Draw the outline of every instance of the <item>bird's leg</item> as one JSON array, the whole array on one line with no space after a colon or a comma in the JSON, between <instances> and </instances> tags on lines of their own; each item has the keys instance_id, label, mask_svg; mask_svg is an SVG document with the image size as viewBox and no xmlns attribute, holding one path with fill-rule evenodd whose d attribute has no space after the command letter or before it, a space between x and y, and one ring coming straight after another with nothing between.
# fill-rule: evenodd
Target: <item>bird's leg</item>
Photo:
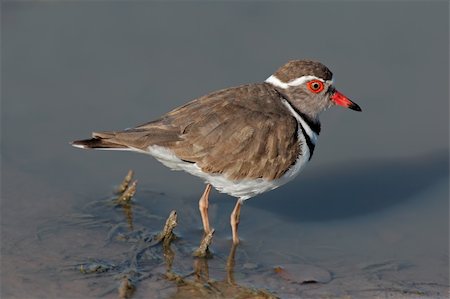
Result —
<instances>
[{"instance_id":1,"label":"bird's leg","mask_svg":"<svg viewBox=\"0 0 450 299\"><path fill-rule=\"evenodd\" d=\"M209 194L211 190L211 186L212 185L208 184L207 185L204 192L199 201L199 209L200 211L203 224L204 232L207 234L211 231L209 223L208 210L209 201L208 203L209 195Z\"/></svg>"},{"instance_id":2,"label":"bird's leg","mask_svg":"<svg viewBox=\"0 0 450 299\"><path fill-rule=\"evenodd\" d=\"M237 245L239 243L238 230L238 226L239 222L241 205L242 205L240 200L238 199L237 203L236 203L235 207L232 212L230 218L230 222L232 230L232 232L233 244Z\"/></svg>"}]
</instances>

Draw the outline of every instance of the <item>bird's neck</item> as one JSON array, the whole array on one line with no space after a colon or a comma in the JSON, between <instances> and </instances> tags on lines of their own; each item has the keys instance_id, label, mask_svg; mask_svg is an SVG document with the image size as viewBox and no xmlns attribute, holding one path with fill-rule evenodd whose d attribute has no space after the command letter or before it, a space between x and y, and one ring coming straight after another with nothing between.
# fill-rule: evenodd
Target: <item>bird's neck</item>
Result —
<instances>
[{"instance_id":1,"label":"bird's neck","mask_svg":"<svg viewBox=\"0 0 450 299\"><path fill-rule=\"evenodd\" d=\"M276 88L276 91L279 93L280 97L284 99L289 102L290 105L295 111L308 125L317 135L319 135L321 130L321 126L318 113L314 113L310 112L309 113L297 105L296 105L295 101L290 100L290 99L289 95L285 93L281 88L281 90Z\"/></svg>"}]
</instances>

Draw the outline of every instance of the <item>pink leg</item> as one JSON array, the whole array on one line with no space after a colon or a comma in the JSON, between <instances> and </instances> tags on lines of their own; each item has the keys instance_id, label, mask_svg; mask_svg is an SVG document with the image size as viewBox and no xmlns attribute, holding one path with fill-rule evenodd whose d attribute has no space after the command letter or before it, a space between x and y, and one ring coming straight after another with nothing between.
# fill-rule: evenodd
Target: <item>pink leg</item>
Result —
<instances>
[{"instance_id":1,"label":"pink leg","mask_svg":"<svg viewBox=\"0 0 450 299\"><path fill-rule=\"evenodd\" d=\"M208 203L209 195L209 194L211 190L211 185L209 184L208 183L203 194L199 201L199 208L201 215L202 220L205 233L209 233L211 231L209 223L208 210L209 201Z\"/></svg>"},{"instance_id":2,"label":"pink leg","mask_svg":"<svg viewBox=\"0 0 450 299\"><path fill-rule=\"evenodd\" d=\"M230 221L232 232L233 244L237 244L236 245L239 243L238 230L238 226L239 222L241 205L242 205L240 200L238 198L238 200L232 213L231 212Z\"/></svg>"}]
</instances>

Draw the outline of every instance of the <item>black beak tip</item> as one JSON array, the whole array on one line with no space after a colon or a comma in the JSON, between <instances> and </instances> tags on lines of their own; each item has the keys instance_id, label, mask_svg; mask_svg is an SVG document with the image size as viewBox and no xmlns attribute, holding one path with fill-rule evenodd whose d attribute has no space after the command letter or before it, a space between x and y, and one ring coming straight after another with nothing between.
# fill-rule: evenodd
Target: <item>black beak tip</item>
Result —
<instances>
[{"instance_id":1,"label":"black beak tip","mask_svg":"<svg viewBox=\"0 0 450 299\"><path fill-rule=\"evenodd\" d=\"M348 107L348 108L353 110L356 111L361 112L362 110L359 105L358 105L354 103L353 103L349 106Z\"/></svg>"}]
</instances>

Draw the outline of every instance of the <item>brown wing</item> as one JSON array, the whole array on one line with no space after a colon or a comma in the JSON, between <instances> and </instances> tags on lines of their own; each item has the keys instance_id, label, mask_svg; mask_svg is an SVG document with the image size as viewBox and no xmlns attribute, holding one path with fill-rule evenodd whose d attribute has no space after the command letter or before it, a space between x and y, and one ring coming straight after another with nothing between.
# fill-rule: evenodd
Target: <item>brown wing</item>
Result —
<instances>
[{"instance_id":1,"label":"brown wing","mask_svg":"<svg viewBox=\"0 0 450 299\"><path fill-rule=\"evenodd\" d=\"M173 144L170 148L179 158L196 163L204 171L210 173L221 173L234 180L245 178L258 178L273 179L281 177L296 160L300 152L300 148L297 136L297 122L282 104L278 93L265 84L247 85L217 92L169 113L167 117L172 120L171 123L182 128L181 139Z\"/></svg>"},{"instance_id":2,"label":"brown wing","mask_svg":"<svg viewBox=\"0 0 450 299\"><path fill-rule=\"evenodd\" d=\"M297 136L297 121L281 103L279 94L268 85L264 84L252 84L218 91L193 101L164 115L161 119L142 125L130 130L115 133L107 141L123 144L145 150L151 145L158 145L170 148L180 159L197 164L204 172L226 175L229 179L258 178L273 179L281 177L295 162L301 151ZM107 133L97 133L97 137L105 138Z\"/></svg>"}]
</instances>

